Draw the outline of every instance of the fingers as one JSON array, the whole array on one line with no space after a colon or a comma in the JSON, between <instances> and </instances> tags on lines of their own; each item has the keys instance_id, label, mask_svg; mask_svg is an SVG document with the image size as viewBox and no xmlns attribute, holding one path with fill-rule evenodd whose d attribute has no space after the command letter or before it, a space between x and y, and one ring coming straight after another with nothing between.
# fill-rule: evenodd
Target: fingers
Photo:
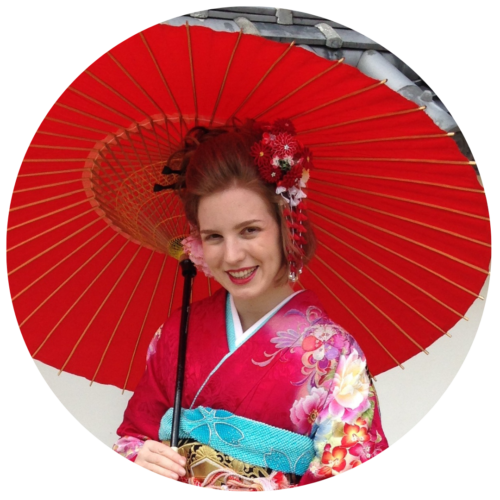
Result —
<instances>
[{"instance_id":1,"label":"fingers","mask_svg":"<svg viewBox=\"0 0 500 500\"><path fill-rule=\"evenodd\" d=\"M185 458L180 455L168 446L159 442L147 440L139 452L135 462L145 468L165 477L177 480L179 476L183 476L187 473L184 468L186 462Z\"/></svg>"}]
</instances>

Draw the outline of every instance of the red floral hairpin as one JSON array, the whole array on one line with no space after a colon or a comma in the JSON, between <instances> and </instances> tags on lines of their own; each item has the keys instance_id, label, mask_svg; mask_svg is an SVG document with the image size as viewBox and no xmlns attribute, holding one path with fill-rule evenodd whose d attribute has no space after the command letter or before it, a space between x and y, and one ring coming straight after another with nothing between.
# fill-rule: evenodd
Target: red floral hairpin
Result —
<instances>
[{"instance_id":1,"label":"red floral hairpin","mask_svg":"<svg viewBox=\"0 0 500 500\"><path fill-rule=\"evenodd\" d=\"M278 119L272 125L264 124L258 124L262 133L262 139L254 144L251 149L251 154L258 168L259 174L264 181L276 185L276 193L281 195L288 205L283 212L290 232L292 245L296 250L290 249L287 256L289 264L289 279L294 283L302 271L302 258L304 254L303 247L308 243L305 236L306 230L303 223L307 218L303 211L306 207L303 201L306 196L303 190L306 186L309 176L309 171L312 166L312 153L308 148L303 146L297 141L295 127L289 119Z\"/></svg>"}]
</instances>

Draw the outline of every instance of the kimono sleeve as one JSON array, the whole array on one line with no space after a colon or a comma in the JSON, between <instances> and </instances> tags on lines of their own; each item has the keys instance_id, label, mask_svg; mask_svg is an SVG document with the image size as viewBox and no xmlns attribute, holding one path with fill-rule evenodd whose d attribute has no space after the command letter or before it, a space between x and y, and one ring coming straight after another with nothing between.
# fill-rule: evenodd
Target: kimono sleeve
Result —
<instances>
[{"instance_id":1,"label":"kimono sleeve","mask_svg":"<svg viewBox=\"0 0 500 500\"><path fill-rule=\"evenodd\" d=\"M116 432L120 437L113 447L115 451L132 461L136 459L138 453L145 441L149 439L158 440L158 435L161 418L172 405L166 393L165 369L166 355L165 336L167 335L168 323L158 329L151 342L148 349L145 371L134 393L129 402L124 414L124 420Z\"/></svg>"},{"instance_id":2,"label":"kimono sleeve","mask_svg":"<svg viewBox=\"0 0 500 500\"><path fill-rule=\"evenodd\" d=\"M382 428L377 396L367 368L366 357L355 340L348 333L344 332L345 343L334 363L331 364L331 370L322 377L321 384L315 391L324 391L324 402L316 420L311 434L314 440L315 456L299 484L307 484L334 476L360 465L389 447Z\"/></svg>"}]
</instances>

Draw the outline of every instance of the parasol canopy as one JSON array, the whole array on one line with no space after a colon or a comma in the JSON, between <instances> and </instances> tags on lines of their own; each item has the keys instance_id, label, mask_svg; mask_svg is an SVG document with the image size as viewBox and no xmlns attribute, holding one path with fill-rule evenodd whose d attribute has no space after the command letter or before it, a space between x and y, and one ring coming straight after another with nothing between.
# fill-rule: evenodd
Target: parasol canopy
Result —
<instances>
[{"instance_id":1,"label":"parasol canopy","mask_svg":"<svg viewBox=\"0 0 500 500\"><path fill-rule=\"evenodd\" d=\"M487 276L490 258L490 230L486 199L471 162L464 157L449 134L438 128L420 107L341 61L327 61L301 48L269 41L254 35L216 32L202 27L157 25L132 37L102 56L76 79L49 111L28 149L16 183L9 217L7 258L12 299L26 344L33 357L47 364L99 382L133 390L143 372L146 349L155 331L181 302L182 284L178 262L181 241L189 232L180 204L173 190L153 191L154 184L173 186L176 174L162 175L166 160L192 125L216 126L248 118L271 122L277 118L292 118L300 142L312 150L314 167L307 187L308 211L319 241L316 256L305 269L298 286L314 290L333 319L354 335L367 355L371 373L375 375L400 364L422 351L449 330L475 300ZM200 275L195 281L192 299L197 300L213 293L220 285Z\"/></svg>"}]
</instances>

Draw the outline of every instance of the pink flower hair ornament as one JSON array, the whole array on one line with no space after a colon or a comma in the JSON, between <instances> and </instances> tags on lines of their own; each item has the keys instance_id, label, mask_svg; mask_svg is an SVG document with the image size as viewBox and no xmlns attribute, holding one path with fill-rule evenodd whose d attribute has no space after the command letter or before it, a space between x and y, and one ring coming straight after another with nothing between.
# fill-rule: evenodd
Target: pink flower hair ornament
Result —
<instances>
[{"instance_id":1,"label":"pink flower hair ornament","mask_svg":"<svg viewBox=\"0 0 500 500\"><path fill-rule=\"evenodd\" d=\"M195 229L190 225L191 230L191 234L184 239L181 243L184 249L184 253L189 256L190 259L194 264L198 270L203 272L208 278L212 278L213 276L204 258L202 243L200 238L198 234L196 234Z\"/></svg>"}]
</instances>

